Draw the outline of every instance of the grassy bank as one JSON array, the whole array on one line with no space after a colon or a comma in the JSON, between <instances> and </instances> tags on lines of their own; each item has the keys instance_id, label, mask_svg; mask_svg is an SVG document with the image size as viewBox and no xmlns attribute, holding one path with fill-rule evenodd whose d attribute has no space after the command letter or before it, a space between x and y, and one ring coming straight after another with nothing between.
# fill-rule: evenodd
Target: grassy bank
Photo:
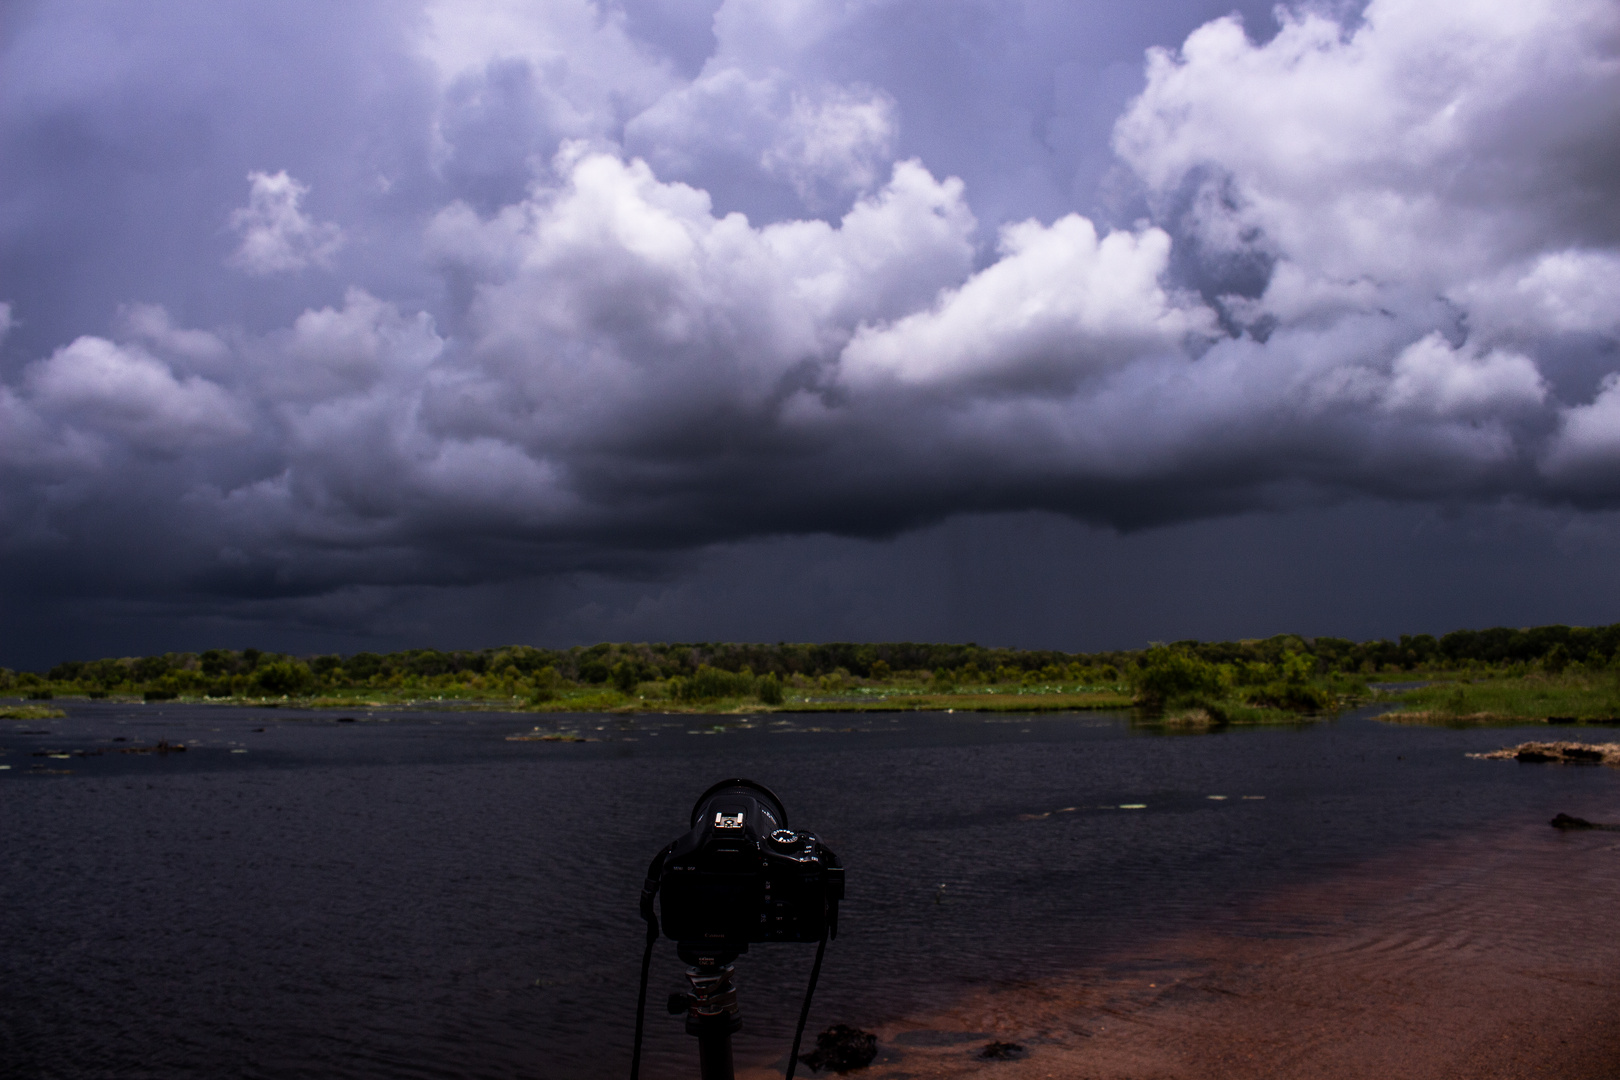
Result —
<instances>
[{"instance_id":1,"label":"grassy bank","mask_svg":"<svg viewBox=\"0 0 1620 1080\"><path fill-rule=\"evenodd\" d=\"M733 714L768 712L827 713L894 711L1035 712L1132 708L1135 699L1128 687L990 685L940 690L890 684L865 685L829 691L814 687L802 692L782 691L778 700L763 702L758 692L695 697L684 696L666 683L653 683L622 690L611 687L560 687L538 695L494 697L438 693L426 695L364 687L338 688L320 695L164 695L148 699L138 694L100 694L93 699L127 703L167 701L343 711L382 708L434 708L488 711ZM0 718L33 719L62 715L61 710L34 706L15 706L0 710ZM58 701L91 700L87 695L68 692L54 696Z\"/></svg>"},{"instance_id":2,"label":"grassy bank","mask_svg":"<svg viewBox=\"0 0 1620 1080\"><path fill-rule=\"evenodd\" d=\"M1460 677L1453 673L1433 672L1431 685L1397 694L1399 707L1381 718L1395 723L1494 724L1537 722L1620 722L1620 672L1609 669L1592 670L1583 666L1558 672L1535 670Z\"/></svg>"},{"instance_id":3,"label":"grassy bank","mask_svg":"<svg viewBox=\"0 0 1620 1080\"><path fill-rule=\"evenodd\" d=\"M40 700L83 698L121 700L202 702L344 710L384 707L428 707L556 712L689 712L693 713L927 711L1024 712L1135 708L1141 721L1189 731L1232 724L1291 723L1303 716L1328 715L1366 693L1361 670L1382 654L1345 642L1284 636L1260 641L1206 644L1183 642L1130 652L1084 654L932 644L608 644L559 651L520 646L455 654L435 651L297 657L245 649L62 663L42 674L0 670L0 691Z\"/></svg>"},{"instance_id":4,"label":"grassy bank","mask_svg":"<svg viewBox=\"0 0 1620 1080\"><path fill-rule=\"evenodd\" d=\"M26 721L59 718L65 715L62 709L53 707L34 705L16 705L12 706L0 706L0 720L21 720Z\"/></svg>"},{"instance_id":5,"label":"grassy bank","mask_svg":"<svg viewBox=\"0 0 1620 1080\"><path fill-rule=\"evenodd\" d=\"M43 673L0 670L0 694L28 701L0 708L0 718L29 721L61 715L51 700L172 701L323 709L436 708L542 712L655 712L713 714L773 712L969 711L1003 713L1130 708L1139 722L1192 733L1239 725L1299 723L1382 697L1395 707L1384 719L1399 723L1487 724L1620 721L1620 624L1606 627L1501 628L1364 643L1289 635L1233 642L1179 642L1137 650L1086 654L981 647L973 644L612 643L558 650L519 646L468 652L425 650L298 657L249 649L65 662ZM1368 681L1428 683L1419 689L1373 694Z\"/></svg>"}]
</instances>

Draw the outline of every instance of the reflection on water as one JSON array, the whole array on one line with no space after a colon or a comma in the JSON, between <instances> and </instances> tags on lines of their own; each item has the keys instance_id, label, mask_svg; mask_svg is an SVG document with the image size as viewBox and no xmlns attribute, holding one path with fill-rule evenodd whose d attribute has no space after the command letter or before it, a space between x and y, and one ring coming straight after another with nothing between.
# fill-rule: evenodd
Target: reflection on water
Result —
<instances>
[{"instance_id":1,"label":"reflection on water","mask_svg":"<svg viewBox=\"0 0 1620 1080\"><path fill-rule=\"evenodd\" d=\"M849 892L810 1023L879 1025L1008 980L1053 978L1219 919L1251 919L1256 937L1310 932L1312 912L1270 903L1350 866L1546 820L1559 810L1600 821L1618 818L1614 770L1470 761L1463 754L1527 738L1515 732L1389 727L1358 716L1307 728L1160 738L1113 716L872 715L726 718L377 712L340 717L276 710L69 703L67 720L0 724L0 866L0 1070L40 1076L602 1076L626 1069L640 941L635 899L650 855L683 829L692 799L716 778L744 774L773 786L796 823L817 830L849 866ZM761 945L738 962L745 1026L738 1059L770 1062L783 1056L813 949ZM646 1075L691 1075L694 1047L657 1005L679 979L672 946L661 946L653 972ZM120 753L162 742L187 745L185 753Z\"/></svg>"}]
</instances>

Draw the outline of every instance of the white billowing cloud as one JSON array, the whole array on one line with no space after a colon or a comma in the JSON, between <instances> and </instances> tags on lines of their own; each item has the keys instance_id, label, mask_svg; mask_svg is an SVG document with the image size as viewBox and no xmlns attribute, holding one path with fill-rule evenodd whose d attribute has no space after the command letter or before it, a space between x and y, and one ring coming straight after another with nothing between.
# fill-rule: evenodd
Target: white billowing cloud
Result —
<instances>
[{"instance_id":1,"label":"white billowing cloud","mask_svg":"<svg viewBox=\"0 0 1620 1080\"><path fill-rule=\"evenodd\" d=\"M1423 412L1446 418L1484 417L1537 407L1546 399L1547 389L1535 364L1525 356L1497 349L1480 356L1477 350L1452 348L1437 331L1406 348L1396 357L1385 401L1389 409Z\"/></svg>"},{"instance_id":2,"label":"white billowing cloud","mask_svg":"<svg viewBox=\"0 0 1620 1080\"><path fill-rule=\"evenodd\" d=\"M783 71L750 72L742 68L710 66L696 81L668 95L626 124L625 143L665 174L685 177L720 162L786 181L808 207L817 208L870 189L888 175L899 125L897 106L887 94L867 86L825 84L803 87Z\"/></svg>"},{"instance_id":3,"label":"white billowing cloud","mask_svg":"<svg viewBox=\"0 0 1620 1080\"><path fill-rule=\"evenodd\" d=\"M860 27L864 19L882 12L887 0L724 0L714 15L713 26L717 46L710 62L717 65L798 70L826 60L816 51L851 27Z\"/></svg>"},{"instance_id":4,"label":"white billowing cloud","mask_svg":"<svg viewBox=\"0 0 1620 1080\"><path fill-rule=\"evenodd\" d=\"M920 306L971 270L973 221L958 181L936 179L917 163L901 162L883 187L858 201L836 225L813 219L754 227L741 214L715 215L704 192L658 179L649 166L577 145L568 146L551 171L563 179L486 218L461 205L445 209L428 230L429 246L441 262L480 280L463 339L452 349L425 314L410 315L358 289L340 307L306 310L289 329L243 345L241 398L271 401L277 451L256 479L190 495L189 506L229 533L231 550L266 559L292 536L316 538L335 549L396 545L412 574L424 572L410 554L426 537L474 528L535 538L611 526L628 512L609 489L651 483L650 476L702 486L704 471L729 440L772 442L772 414L786 378L816 381L862 322L892 319ZM628 498L643 512L666 498L655 483L649 493ZM364 572L405 573L385 558Z\"/></svg>"},{"instance_id":5,"label":"white billowing cloud","mask_svg":"<svg viewBox=\"0 0 1620 1080\"><path fill-rule=\"evenodd\" d=\"M230 265L256 276L296 271L312 265L329 269L332 257L343 244L343 233L336 224L318 222L300 209L300 203L310 189L283 170L274 174L255 172L248 174L250 189L249 204L231 213L230 226L241 238L241 244L228 260Z\"/></svg>"},{"instance_id":6,"label":"white billowing cloud","mask_svg":"<svg viewBox=\"0 0 1620 1080\"><path fill-rule=\"evenodd\" d=\"M492 168L494 160L516 153L520 162L532 155L549 156L559 139L607 139L615 137L620 124L677 87L678 81L667 63L652 54L627 33L623 11L588 0L491 0L477 4L454 0L434 0L426 9L425 28L417 47L436 73L441 96L434 132L440 166L450 165L457 156L474 159L474 167Z\"/></svg>"},{"instance_id":7,"label":"white billowing cloud","mask_svg":"<svg viewBox=\"0 0 1620 1080\"><path fill-rule=\"evenodd\" d=\"M869 88L831 88L818 95L796 92L791 95L791 111L777 129L776 138L760 162L768 172L787 178L807 203L819 201L818 188L825 184L839 194L869 190L887 171L897 131L896 107L892 99Z\"/></svg>"},{"instance_id":8,"label":"white billowing cloud","mask_svg":"<svg viewBox=\"0 0 1620 1080\"><path fill-rule=\"evenodd\" d=\"M1209 311L1200 304L1170 295L1163 284L1171 243L1164 231L1114 232L1100 239L1090 220L1070 214L1047 228L1032 220L1003 229L999 260L944 296L930 310L911 314L886 327L865 326L843 353L843 372L854 387L888 380L915 386L1029 384L1066 389L1086 375L1184 344L1189 335L1209 336L1215 325Z\"/></svg>"},{"instance_id":9,"label":"white billowing cloud","mask_svg":"<svg viewBox=\"0 0 1620 1080\"><path fill-rule=\"evenodd\" d=\"M1282 10L1283 28L1264 46L1249 42L1236 16L1214 21L1192 34L1177 54L1158 49L1149 54L1148 87L1116 125L1116 148L1159 199L1169 199L1192 183L1205 196L1193 199L1187 222L1203 242L1217 248L1263 250L1295 268L1280 285L1351 288L1344 301L1355 304L1357 283L1459 296L1511 264L1596 239L1610 247L1620 239L1614 170L1603 166L1620 125L1620 9L1606 0L1501 4L1372 0L1358 26L1348 31L1318 9Z\"/></svg>"},{"instance_id":10,"label":"white billowing cloud","mask_svg":"<svg viewBox=\"0 0 1620 1080\"><path fill-rule=\"evenodd\" d=\"M869 3L758 3L753 0L725 0L713 19L716 48L694 80L670 90L624 126L623 147L649 162L661 176L695 182L719 175L733 181L737 173L790 186L803 206L819 212L872 189L886 178L893 163L900 125L899 107L889 92L858 81L840 82L829 78L817 49L877 10Z\"/></svg>"},{"instance_id":11,"label":"white billowing cloud","mask_svg":"<svg viewBox=\"0 0 1620 1080\"><path fill-rule=\"evenodd\" d=\"M1456 290L1456 298L1464 303L1480 325L1507 330L1539 330L1556 333L1614 334L1620 331L1620 249L1602 250L1564 250L1548 252L1510 266L1492 278L1472 282Z\"/></svg>"},{"instance_id":12,"label":"white billowing cloud","mask_svg":"<svg viewBox=\"0 0 1620 1080\"><path fill-rule=\"evenodd\" d=\"M230 350L225 340L218 334L208 331L176 327L166 309L155 304L130 304L119 311L119 326L123 336L141 342L161 355L175 358L197 368L218 370L228 361Z\"/></svg>"},{"instance_id":13,"label":"white billowing cloud","mask_svg":"<svg viewBox=\"0 0 1620 1080\"><path fill-rule=\"evenodd\" d=\"M1150 53L1147 88L1118 121L1114 143L1179 241L1195 245L1218 292L1224 266L1268 265L1262 290L1219 297L1230 318L1265 338L1267 353L1339 328L1364 335L1365 357L1315 381L1311 400L1382 433L1378 468L1393 468L1387 448L1447 445L1501 463L1500 485L1516 488L1538 458L1554 488L1602 455L1615 406L1610 382L1592 403L1561 411L1547 376L1576 348L1598 358L1614 348L1620 323L1620 177L1610 165L1620 153L1620 8L1606 0L1504 4L1372 0L1359 23L1345 29L1319 9L1283 10L1281 32L1261 46L1249 40L1235 17L1214 21L1191 35L1180 50ZM1278 413L1256 400L1256 422L1278 424ZM1383 323L1394 329L1394 343L1372 332ZM1620 473L1613 473L1606 489L1620 492Z\"/></svg>"},{"instance_id":14,"label":"white billowing cloud","mask_svg":"<svg viewBox=\"0 0 1620 1080\"><path fill-rule=\"evenodd\" d=\"M40 414L88 436L116 436L138 449L171 454L244 436L250 428L241 408L219 385L197 376L176 377L169 367L136 345L120 345L103 338L83 336L29 369L25 380L29 405Z\"/></svg>"},{"instance_id":15,"label":"white billowing cloud","mask_svg":"<svg viewBox=\"0 0 1620 1080\"><path fill-rule=\"evenodd\" d=\"M415 383L421 379L446 348L431 316L423 311L407 317L395 305L380 300L361 289L349 289L343 307L306 310L294 322L290 333L279 335L263 360L260 378L273 388L277 399L292 401L322 400L350 392L367 390L382 381Z\"/></svg>"},{"instance_id":16,"label":"white billowing cloud","mask_svg":"<svg viewBox=\"0 0 1620 1080\"><path fill-rule=\"evenodd\" d=\"M624 145L668 178L694 173L702 162L717 158L734 162L734 167L756 167L774 140L785 109L790 102L790 91L782 72L751 73L737 67L715 68L712 64L695 81L669 93L625 124Z\"/></svg>"},{"instance_id":17,"label":"white billowing cloud","mask_svg":"<svg viewBox=\"0 0 1620 1080\"><path fill-rule=\"evenodd\" d=\"M429 236L443 259L482 270L488 277L473 308L479 362L522 386L534 402L550 402L548 424L600 423L605 414L639 415L645 407L681 417L683 405L706 413L734 402L756 407L771 396L779 379L801 362L829 362L863 320L890 319L929 301L938 289L962 277L971 264L973 223L959 181L938 181L917 163L901 163L883 189L857 202L836 227L814 219L754 227L739 213L716 217L704 192L658 180L646 163L575 149L556 169L567 181L483 222L459 206L441 214ZM558 406L564 401L591 407L588 413Z\"/></svg>"}]
</instances>

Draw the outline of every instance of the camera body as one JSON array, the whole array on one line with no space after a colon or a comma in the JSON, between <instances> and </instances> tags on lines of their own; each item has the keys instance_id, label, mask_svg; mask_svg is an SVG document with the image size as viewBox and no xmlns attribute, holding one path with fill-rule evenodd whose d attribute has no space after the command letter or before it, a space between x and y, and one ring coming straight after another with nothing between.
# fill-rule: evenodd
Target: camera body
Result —
<instances>
[{"instance_id":1,"label":"camera body","mask_svg":"<svg viewBox=\"0 0 1620 1080\"><path fill-rule=\"evenodd\" d=\"M680 943L743 951L749 943L775 941L815 942L836 935L837 904L843 897L844 872L835 854L812 833L790 829L782 804L765 786L746 780L726 780L709 789L694 806L690 832L668 845L653 862L644 899L650 909L651 893L659 893L664 935Z\"/></svg>"}]
</instances>

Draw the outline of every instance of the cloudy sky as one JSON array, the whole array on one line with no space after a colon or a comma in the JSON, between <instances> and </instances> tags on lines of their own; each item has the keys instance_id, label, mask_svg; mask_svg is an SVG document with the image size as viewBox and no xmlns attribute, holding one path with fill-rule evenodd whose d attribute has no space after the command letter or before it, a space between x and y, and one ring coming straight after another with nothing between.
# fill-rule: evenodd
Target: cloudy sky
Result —
<instances>
[{"instance_id":1,"label":"cloudy sky","mask_svg":"<svg viewBox=\"0 0 1620 1080\"><path fill-rule=\"evenodd\" d=\"M298 651L639 639L923 639L1088 649L1287 632L1365 637L1483 625L1620 621L1620 4L1612 0L1379 0L1277 7L1219 0L368 0L316 2L9 0L0 34L0 663L247 644Z\"/></svg>"}]
</instances>

